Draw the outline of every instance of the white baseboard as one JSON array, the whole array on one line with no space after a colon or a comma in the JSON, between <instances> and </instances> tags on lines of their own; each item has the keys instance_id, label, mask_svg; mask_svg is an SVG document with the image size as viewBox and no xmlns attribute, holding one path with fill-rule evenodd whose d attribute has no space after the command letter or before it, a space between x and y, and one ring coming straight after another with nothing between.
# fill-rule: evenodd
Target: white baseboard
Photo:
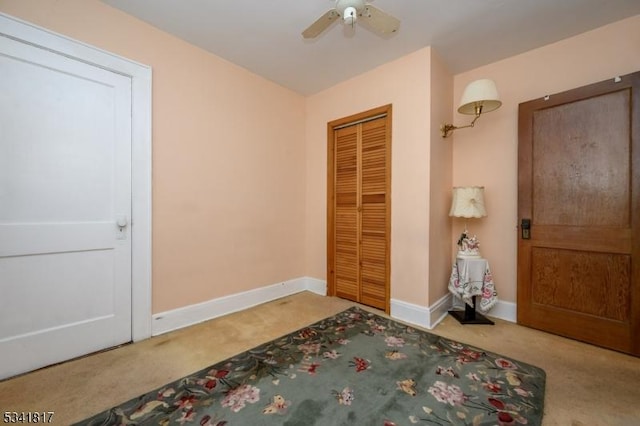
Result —
<instances>
[{"instance_id":1,"label":"white baseboard","mask_svg":"<svg viewBox=\"0 0 640 426\"><path fill-rule=\"evenodd\" d=\"M301 277L252 290L235 294L180 308L152 315L152 335L155 336L245 309L283 297L304 291L310 291L325 296L327 291L326 281L308 277ZM447 314L453 303L451 294L447 294L429 307L414 304L395 299L390 300L391 317L409 323L429 329L434 328ZM487 315L493 317L516 323L517 314L516 303L499 301Z\"/></svg>"},{"instance_id":2,"label":"white baseboard","mask_svg":"<svg viewBox=\"0 0 640 426\"><path fill-rule=\"evenodd\" d=\"M430 324L428 312L428 308L395 299L391 299L390 304L390 316L395 319L396 319L423 327L430 328Z\"/></svg>"},{"instance_id":3,"label":"white baseboard","mask_svg":"<svg viewBox=\"0 0 640 426\"><path fill-rule=\"evenodd\" d=\"M164 312L152 315L152 335L154 336L185 327L245 309L286 296L307 290L322 295L326 295L326 281L306 277L302 277L247 291Z\"/></svg>"},{"instance_id":4,"label":"white baseboard","mask_svg":"<svg viewBox=\"0 0 640 426\"><path fill-rule=\"evenodd\" d=\"M317 278L304 277L305 283L305 290L307 290L320 295L325 296L327 295L327 284L325 280L315 279Z\"/></svg>"},{"instance_id":5,"label":"white baseboard","mask_svg":"<svg viewBox=\"0 0 640 426\"><path fill-rule=\"evenodd\" d=\"M430 316L432 327L433 328L439 323L447 316L450 309L453 296L451 294L447 294L430 307Z\"/></svg>"},{"instance_id":6,"label":"white baseboard","mask_svg":"<svg viewBox=\"0 0 640 426\"><path fill-rule=\"evenodd\" d=\"M447 314L447 312L451 305L451 295L447 294L432 305L428 307L413 304L395 299L391 299L391 317L406 322L430 329L434 328Z\"/></svg>"},{"instance_id":7,"label":"white baseboard","mask_svg":"<svg viewBox=\"0 0 640 426\"><path fill-rule=\"evenodd\" d=\"M517 322L517 304L512 302L507 302L499 300L487 313L484 313L484 315L500 319L511 322ZM454 298L452 301L452 307L456 309L464 309L464 302L458 298Z\"/></svg>"},{"instance_id":8,"label":"white baseboard","mask_svg":"<svg viewBox=\"0 0 640 426\"><path fill-rule=\"evenodd\" d=\"M432 305L428 307L421 306L398 300L391 299L391 316L402 321L418 325L425 328L430 329L434 328L438 323L442 321L452 307L453 302L453 298L449 293ZM490 311L486 315L492 317L515 323L517 320L517 305L512 302L498 301Z\"/></svg>"},{"instance_id":9,"label":"white baseboard","mask_svg":"<svg viewBox=\"0 0 640 426\"><path fill-rule=\"evenodd\" d=\"M507 321L515 323L517 322L517 304L512 302L507 302L499 300L494 307L485 315L497 318Z\"/></svg>"}]
</instances>

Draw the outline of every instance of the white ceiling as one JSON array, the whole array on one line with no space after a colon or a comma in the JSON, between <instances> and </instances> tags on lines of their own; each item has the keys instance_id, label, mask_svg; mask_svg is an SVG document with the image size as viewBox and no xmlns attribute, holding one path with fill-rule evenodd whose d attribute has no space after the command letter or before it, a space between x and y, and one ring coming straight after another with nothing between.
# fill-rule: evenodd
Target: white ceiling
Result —
<instances>
[{"instance_id":1,"label":"white ceiling","mask_svg":"<svg viewBox=\"0 0 640 426\"><path fill-rule=\"evenodd\" d=\"M281 85L304 95L310 95L421 48L431 46L437 50L455 74L584 32L615 21L640 14L640 0L371 0L372 4L402 20L399 31L390 37L381 37L358 23L354 31L338 21L313 41L302 39L301 32L325 12L334 6L334 0L104 0L102 1Z\"/></svg>"}]
</instances>

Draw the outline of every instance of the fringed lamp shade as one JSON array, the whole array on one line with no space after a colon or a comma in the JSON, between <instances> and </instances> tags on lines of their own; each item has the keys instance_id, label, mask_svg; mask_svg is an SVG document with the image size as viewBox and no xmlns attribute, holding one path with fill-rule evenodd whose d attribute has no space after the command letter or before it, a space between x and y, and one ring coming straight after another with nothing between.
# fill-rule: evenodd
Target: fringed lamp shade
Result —
<instances>
[{"instance_id":1,"label":"fringed lamp shade","mask_svg":"<svg viewBox=\"0 0 640 426\"><path fill-rule=\"evenodd\" d=\"M484 187L473 186L471 187L454 187L452 203L449 216L464 218L479 218L487 216L484 200ZM479 250L479 242L475 236L470 236L467 230L465 222L465 228L457 243L459 248L458 257L480 257Z\"/></svg>"},{"instance_id":2,"label":"fringed lamp shade","mask_svg":"<svg viewBox=\"0 0 640 426\"><path fill-rule=\"evenodd\" d=\"M484 187L474 186L470 187L453 187L453 198L449 216L467 218L478 218L487 216L484 203Z\"/></svg>"}]
</instances>

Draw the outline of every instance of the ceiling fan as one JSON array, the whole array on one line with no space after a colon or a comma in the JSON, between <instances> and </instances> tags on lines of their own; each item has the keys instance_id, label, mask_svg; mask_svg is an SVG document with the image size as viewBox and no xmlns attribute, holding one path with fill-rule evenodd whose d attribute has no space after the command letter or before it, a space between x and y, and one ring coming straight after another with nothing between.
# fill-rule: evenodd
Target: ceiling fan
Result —
<instances>
[{"instance_id":1,"label":"ceiling fan","mask_svg":"<svg viewBox=\"0 0 640 426\"><path fill-rule=\"evenodd\" d=\"M396 32L399 27L400 21L391 15L365 2L365 0L336 0L334 8L328 11L302 32L303 38L315 38L332 24L338 17L342 17L345 24L353 27L359 19L366 22L374 30L382 34L388 34Z\"/></svg>"}]
</instances>

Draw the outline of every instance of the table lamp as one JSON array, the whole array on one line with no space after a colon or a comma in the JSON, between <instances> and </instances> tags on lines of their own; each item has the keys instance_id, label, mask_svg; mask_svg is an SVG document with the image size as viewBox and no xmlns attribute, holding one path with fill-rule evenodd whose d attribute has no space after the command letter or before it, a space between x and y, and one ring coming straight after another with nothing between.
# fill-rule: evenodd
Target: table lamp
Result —
<instances>
[{"instance_id":1,"label":"table lamp","mask_svg":"<svg viewBox=\"0 0 640 426\"><path fill-rule=\"evenodd\" d=\"M466 187L454 187L452 203L449 216L468 219L469 218L479 218L487 216L484 203L484 187L478 186L468 186ZM462 258L480 258L479 247L479 242L475 235L471 236L468 231L466 221L465 222L465 227L457 243L459 248L457 257Z\"/></svg>"}]
</instances>

